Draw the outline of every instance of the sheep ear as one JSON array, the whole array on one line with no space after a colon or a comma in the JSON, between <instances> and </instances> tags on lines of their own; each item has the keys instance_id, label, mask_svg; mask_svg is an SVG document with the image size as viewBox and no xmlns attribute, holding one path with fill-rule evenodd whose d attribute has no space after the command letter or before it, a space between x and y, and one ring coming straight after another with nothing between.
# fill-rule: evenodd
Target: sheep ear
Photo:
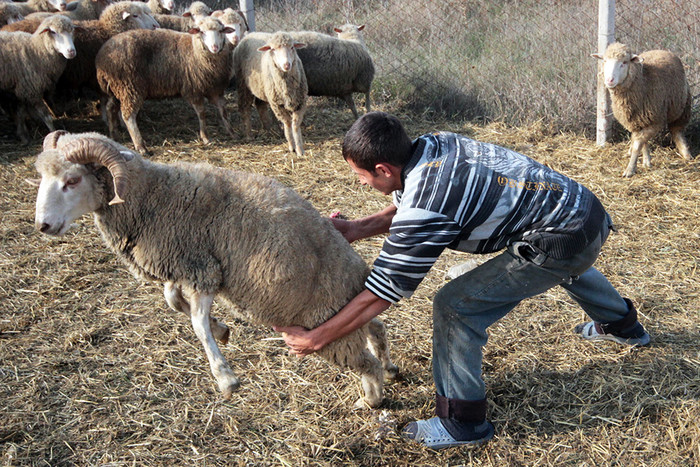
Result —
<instances>
[{"instance_id":1,"label":"sheep ear","mask_svg":"<svg viewBox=\"0 0 700 467\"><path fill-rule=\"evenodd\" d=\"M187 32L190 34L197 34L201 32L199 28L195 27L193 27Z\"/></svg>"},{"instance_id":2,"label":"sheep ear","mask_svg":"<svg viewBox=\"0 0 700 467\"><path fill-rule=\"evenodd\" d=\"M272 49L271 48L269 45L266 45L259 48L258 47L258 51L264 52Z\"/></svg>"},{"instance_id":3,"label":"sheep ear","mask_svg":"<svg viewBox=\"0 0 700 467\"><path fill-rule=\"evenodd\" d=\"M633 62L641 64L643 63L644 59L638 55L634 55L634 53L631 58L631 62Z\"/></svg>"},{"instance_id":4,"label":"sheep ear","mask_svg":"<svg viewBox=\"0 0 700 467\"><path fill-rule=\"evenodd\" d=\"M25 183L26 182L31 185L36 187L40 186L41 180L42 179L25 179Z\"/></svg>"},{"instance_id":5,"label":"sheep ear","mask_svg":"<svg viewBox=\"0 0 700 467\"><path fill-rule=\"evenodd\" d=\"M358 26L358 31L362 31L365 27L364 23L363 25Z\"/></svg>"},{"instance_id":6,"label":"sheep ear","mask_svg":"<svg viewBox=\"0 0 700 467\"><path fill-rule=\"evenodd\" d=\"M122 13L122 19L125 20L132 15L131 14L131 13L125 11L125 12Z\"/></svg>"},{"instance_id":7,"label":"sheep ear","mask_svg":"<svg viewBox=\"0 0 700 467\"><path fill-rule=\"evenodd\" d=\"M333 30L337 33L341 33L343 31L339 28L335 27Z\"/></svg>"},{"instance_id":8,"label":"sheep ear","mask_svg":"<svg viewBox=\"0 0 700 467\"><path fill-rule=\"evenodd\" d=\"M304 48L306 47L306 44L304 43L294 43L293 47L297 49Z\"/></svg>"},{"instance_id":9,"label":"sheep ear","mask_svg":"<svg viewBox=\"0 0 700 467\"><path fill-rule=\"evenodd\" d=\"M75 11L77 8L79 3L78 1L75 1L68 3L66 7L66 11Z\"/></svg>"},{"instance_id":10,"label":"sheep ear","mask_svg":"<svg viewBox=\"0 0 700 467\"><path fill-rule=\"evenodd\" d=\"M592 57L601 60L603 59L603 56L601 54L597 53L593 53L589 55Z\"/></svg>"},{"instance_id":11,"label":"sheep ear","mask_svg":"<svg viewBox=\"0 0 700 467\"><path fill-rule=\"evenodd\" d=\"M183 13L182 16L185 17L191 17L192 15L192 13L188 11L188 12Z\"/></svg>"}]
</instances>

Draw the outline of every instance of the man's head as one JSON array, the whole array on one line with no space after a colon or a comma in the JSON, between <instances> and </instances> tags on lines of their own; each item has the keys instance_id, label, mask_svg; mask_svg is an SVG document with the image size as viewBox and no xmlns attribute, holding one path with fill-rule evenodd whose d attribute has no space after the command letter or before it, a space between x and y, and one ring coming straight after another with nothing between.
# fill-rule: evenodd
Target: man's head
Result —
<instances>
[{"instance_id":1,"label":"man's head","mask_svg":"<svg viewBox=\"0 0 700 467\"><path fill-rule=\"evenodd\" d=\"M377 164L386 163L401 168L407 164L412 154L412 142L406 133L400 121L393 115L382 112L370 112L360 117L347 132L343 142L342 155L346 161L352 162L355 167L374 173Z\"/></svg>"}]
</instances>

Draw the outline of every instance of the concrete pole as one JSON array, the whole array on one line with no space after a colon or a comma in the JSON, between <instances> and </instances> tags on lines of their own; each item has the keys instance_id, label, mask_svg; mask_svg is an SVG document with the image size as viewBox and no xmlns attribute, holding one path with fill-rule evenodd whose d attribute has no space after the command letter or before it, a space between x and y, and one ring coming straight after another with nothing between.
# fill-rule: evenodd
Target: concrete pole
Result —
<instances>
[{"instance_id":1,"label":"concrete pole","mask_svg":"<svg viewBox=\"0 0 700 467\"><path fill-rule=\"evenodd\" d=\"M598 62L597 84L597 111L596 134L596 143L600 146L604 145L611 134L612 122L612 112L611 108L610 97L604 84L604 79L602 69L602 60ZM614 42L615 38L614 26L615 22L615 0L599 0L598 31L598 53L603 54L610 43Z\"/></svg>"},{"instance_id":2,"label":"concrete pole","mask_svg":"<svg viewBox=\"0 0 700 467\"><path fill-rule=\"evenodd\" d=\"M256 30L255 23L255 13L254 9L253 0L239 0L239 8L243 13L245 17L248 24L249 30L252 32Z\"/></svg>"}]
</instances>

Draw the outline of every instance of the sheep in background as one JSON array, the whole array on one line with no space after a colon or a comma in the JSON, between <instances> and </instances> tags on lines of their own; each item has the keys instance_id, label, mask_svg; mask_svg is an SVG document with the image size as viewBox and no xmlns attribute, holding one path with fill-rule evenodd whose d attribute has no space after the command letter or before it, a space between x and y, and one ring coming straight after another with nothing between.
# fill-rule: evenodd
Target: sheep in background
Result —
<instances>
[{"instance_id":1,"label":"sheep in background","mask_svg":"<svg viewBox=\"0 0 700 467\"><path fill-rule=\"evenodd\" d=\"M370 99L370 92L375 70L373 61L367 49L361 32L365 27L348 24L334 30L339 34L337 38L325 34L308 31L300 31L290 33L295 40L305 43L306 47L297 52L302 61L308 84L308 92L310 96L324 96L343 98L357 119L358 113L352 95L355 91L364 93L366 98L365 104L367 113L371 110Z\"/></svg>"},{"instance_id":2,"label":"sheep in background","mask_svg":"<svg viewBox=\"0 0 700 467\"><path fill-rule=\"evenodd\" d=\"M296 41L287 32L267 33L253 32L245 36L234 50L233 56L234 70L238 94L238 107L241 114L245 136L250 140L251 134L251 106L255 102L263 124L266 129L271 129L271 122L267 111L268 105L283 125L290 152L295 152L301 157L304 153L304 147L301 126L306 108L308 89L303 66L296 51L305 45Z\"/></svg>"},{"instance_id":3,"label":"sheep in background","mask_svg":"<svg viewBox=\"0 0 700 467\"><path fill-rule=\"evenodd\" d=\"M329 221L293 190L274 180L260 175L216 168L205 164L160 164L147 160L103 136L93 133L72 135L57 131L46 137L43 152L38 156L36 167L41 176L36 205L36 229L47 235L63 235L74 220L91 211L104 240L137 278L164 283L164 297L171 308L190 315L195 333L204 346L212 372L224 397L229 398L240 382L221 353L214 338L225 342L229 337L228 327L209 315L213 299L218 297L256 324L266 326L299 325L312 328L327 320L360 291L369 272L368 266ZM396 377L397 367L390 361L384 324L376 319L359 330L323 348L316 354L337 365L349 368L361 374L364 394L357 405L379 406L383 397L383 376Z\"/></svg>"},{"instance_id":4,"label":"sheep in background","mask_svg":"<svg viewBox=\"0 0 700 467\"><path fill-rule=\"evenodd\" d=\"M19 7L13 3L5 2L0 2L0 27L10 24L14 23L23 19L23 16Z\"/></svg>"},{"instance_id":5,"label":"sheep in background","mask_svg":"<svg viewBox=\"0 0 700 467\"><path fill-rule=\"evenodd\" d=\"M65 0L29 0L25 2L12 2L19 10L21 15L26 16L35 12L57 12L66 10L67 4Z\"/></svg>"},{"instance_id":6,"label":"sheep in background","mask_svg":"<svg viewBox=\"0 0 700 467\"><path fill-rule=\"evenodd\" d=\"M114 3L113 0L77 0L68 4L66 14L74 20L94 20L98 19L107 7Z\"/></svg>"},{"instance_id":7,"label":"sheep in background","mask_svg":"<svg viewBox=\"0 0 700 467\"><path fill-rule=\"evenodd\" d=\"M28 108L35 110L42 119L50 131L54 130L53 120L43 100L44 94L50 92L66 66L67 59L71 59L77 55L73 42L74 27L70 19L61 15L53 15L43 21L33 34L22 32L0 32L0 62L3 66L0 72L0 91L8 95L13 102L4 102L10 106L17 105L15 116L18 137L24 145L30 142L25 120Z\"/></svg>"},{"instance_id":8,"label":"sheep in background","mask_svg":"<svg viewBox=\"0 0 700 467\"><path fill-rule=\"evenodd\" d=\"M199 21L209 16L212 12L211 8L201 1L194 1L182 15L166 14L158 14L154 15L155 18L163 28L181 32L188 32L191 28L196 26Z\"/></svg>"},{"instance_id":9,"label":"sheep in background","mask_svg":"<svg viewBox=\"0 0 700 467\"><path fill-rule=\"evenodd\" d=\"M146 2L152 13L153 14L171 14L175 7L175 0L149 0Z\"/></svg>"},{"instance_id":10,"label":"sheep in background","mask_svg":"<svg viewBox=\"0 0 700 467\"><path fill-rule=\"evenodd\" d=\"M215 105L225 130L233 136L225 105L224 92L231 78L232 68L231 45L224 35L233 32L215 18L208 17L201 20L196 28L192 28L189 34L160 29L154 31L140 30L130 31L117 35L105 43L96 56L97 78L102 91L110 96L107 106L110 136L115 137L118 124L117 99L121 108L121 114L137 151L149 154L136 122L136 117L146 99L181 97L191 104L198 115L201 139L207 145L210 141L207 135L204 103L205 99Z\"/></svg>"},{"instance_id":11,"label":"sheep in background","mask_svg":"<svg viewBox=\"0 0 700 467\"><path fill-rule=\"evenodd\" d=\"M614 117L631 133L630 161L622 176L631 177L636 172L637 160L641 151L643 155L643 165L648 168L651 164L649 140L667 126L678 151L687 160L691 160L692 156L683 133L690 119L692 99L690 89L681 60L671 52L663 50L653 50L644 52L638 55L632 53L629 46L619 43L613 43L608 46L604 54L592 54L593 57L603 60L604 83L610 93Z\"/></svg>"},{"instance_id":12,"label":"sheep in background","mask_svg":"<svg viewBox=\"0 0 700 467\"><path fill-rule=\"evenodd\" d=\"M249 30L247 21L243 13L239 10L234 10L231 8L227 8L224 10L217 10L211 13L211 16L216 18L226 26L234 30L234 32L226 35L228 41L235 47Z\"/></svg>"}]
</instances>

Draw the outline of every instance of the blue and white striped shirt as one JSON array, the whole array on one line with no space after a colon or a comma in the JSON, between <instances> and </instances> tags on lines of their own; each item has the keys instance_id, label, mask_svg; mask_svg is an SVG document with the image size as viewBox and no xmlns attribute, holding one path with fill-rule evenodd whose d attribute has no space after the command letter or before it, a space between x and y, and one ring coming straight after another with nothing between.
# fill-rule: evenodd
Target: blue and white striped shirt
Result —
<instances>
[{"instance_id":1,"label":"blue and white striped shirt","mask_svg":"<svg viewBox=\"0 0 700 467\"><path fill-rule=\"evenodd\" d=\"M556 258L568 258L581 251L601 229L607 215L597 198L586 188L563 175L519 153L495 145L479 142L453 133L441 132L420 137L413 142L413 157L403 170L403 190L393 193L396 212L387 238L365 286L379 297L394 303L405 297L410 297L445 248L474 253L491 253L502 249L514 241L526 241Z\"/></svg>"}]
</instances>

